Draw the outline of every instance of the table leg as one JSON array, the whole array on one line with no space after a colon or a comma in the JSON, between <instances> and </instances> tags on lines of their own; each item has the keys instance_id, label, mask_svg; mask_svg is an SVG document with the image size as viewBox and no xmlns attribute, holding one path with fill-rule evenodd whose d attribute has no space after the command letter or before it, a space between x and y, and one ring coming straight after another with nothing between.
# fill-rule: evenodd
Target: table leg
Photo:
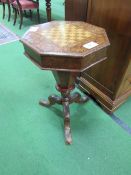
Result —
<instances>
[{"instance_id":1,"label":"table leg","mask_svg":"<svg viewBox=\"0 0 131 175\"><path fill-rule=\"evenodd\" d=\"M51 21L51 0L46 0L46 6L47 18L48 22Z\"/></svg>"},{"instance_id":2,"label":"table leg","mask_svg":"<svg viewBox=\"0 0 131 175\"><path fill-rule=\"evenodd\" d=\"M67 144L71 144L72 142L71 132L70 123L70 113L69 104L74 103L72 102L79 103L83 103L87 102L88 98L87 96L81 97L81 96L78 92L71 95L69 90L67 88L66 92L64 88L64 92L61 88L59 91L61 92L61 97L57 96L58 95L53 95L49 96L47 102L46 100L42 100L38 103L41 105L47 107L49 107L55 104L58 104L63 105L64 121L64 126L65 142Z\"/></svg>"},{"instance_id":3,"label":"table leg","mask_svg":"<svg viewBox=\"0 0 131 175\"><path fill-rule=\"evenodd\" d=\"M72 142L71 132L70 123L70 115L69 102L63 102L63 104L62 102L63 106L64 120L64 127L65 141L66 144L71 144Z\"/></svg>"}]
</instances>

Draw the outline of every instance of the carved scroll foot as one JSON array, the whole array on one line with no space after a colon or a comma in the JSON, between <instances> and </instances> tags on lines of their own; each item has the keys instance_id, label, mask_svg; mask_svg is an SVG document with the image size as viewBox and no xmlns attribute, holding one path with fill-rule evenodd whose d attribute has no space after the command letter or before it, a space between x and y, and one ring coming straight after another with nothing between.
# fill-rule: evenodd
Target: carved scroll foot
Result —
<instances>
[{"instance_id":1,"label":"carved scroll foot","mask_svg":"<svg viewBox=\"0 0 131 175\"><path fill-rule=\"evenodd\" d=\"M38 103L41 105L47 107L49 107L57 103L58 104L62 104L61 98L59 96L55 95L51 95L50 97L49 95L47 102L46 100L42 100Z\"/></svg>"},{"instance_id":2,"label":"carved scroll foot","mask_svg":"<svg viewBox=\"0 0 131 175\"><path fill-rule=\"evenodd\" d=\"M89 100L88 96L84 96L82 97L80 93L77 92L75 93L71 96L70 103L74 103L73 102L82 104L88 101Z\"/></svg>"}]
</instances>

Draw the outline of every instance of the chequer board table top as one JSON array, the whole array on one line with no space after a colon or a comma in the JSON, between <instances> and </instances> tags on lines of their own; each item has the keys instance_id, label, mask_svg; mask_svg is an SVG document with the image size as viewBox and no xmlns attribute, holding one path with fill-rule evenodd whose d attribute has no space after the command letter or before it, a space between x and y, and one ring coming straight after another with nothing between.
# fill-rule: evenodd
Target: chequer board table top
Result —
<instances>
[{"instance_id":1,"label":"chequer board table top","mask_svg":"<svg viewBox=\"0 0 131 175\"><path fill-rule=\"evenodd\" d=\"M59 55L77 57L82 57L92 53L93 52L100 50L100 49L109 45L109 42L106 33L104 29L84 22L60 21L54 21L42 24L31 27L30 28L24 35L22 38L22 42L23 42L28 45L37 52L44 55Z\"/></svg>"}]
</instances>

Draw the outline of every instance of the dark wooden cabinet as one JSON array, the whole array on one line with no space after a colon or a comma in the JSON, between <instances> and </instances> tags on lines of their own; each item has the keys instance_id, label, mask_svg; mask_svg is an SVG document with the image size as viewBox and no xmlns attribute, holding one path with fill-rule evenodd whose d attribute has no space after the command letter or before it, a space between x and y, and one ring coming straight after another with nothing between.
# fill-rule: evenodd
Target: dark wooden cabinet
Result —
<instances>
[{"instance_id":1,"label":"dark wooden cabinet","mask_svg":"<svg viewBox=\"0 0 131 175\"><path fill-rule=\"evenodd\" d=\"M65 20L80 21L86 21L87 17L87 16L88 0L65 0Z\"/></svg>"},{"instance_id":2,"label":"dark wooden cabinet","mask_svg":"<svg viewBox=\"0 0 131 175\"><path fill-rule=\"evenodd\" d=\"M76 15L76 19L74 13L72 13L73 19L86 21L95 25L103 27L106 29L111 45L107 52L108 59L105 61L97 65L82 73L80 79L80 86L83 90L88 92L109 112L113 112L118 106L124 102L131 93L131 0L125 0L123 4L123 0L115 0L117 1L112 0L108 1L109 0L87 0L83 2L83 8L86 9L87 14L85 20L85 11L83 15L83 18ZM74 4L71 8L78 11L77 2L71 0ZM66 16L66 20L70 20L71 13L70 16ZM66 8L66 14L68 13L70 7ZM66 0L66 7L69 1ZM85 3L87 3L87 8L85 8ZM81 2L83 1L78 1Z\"/></svg>"}]
</instances>

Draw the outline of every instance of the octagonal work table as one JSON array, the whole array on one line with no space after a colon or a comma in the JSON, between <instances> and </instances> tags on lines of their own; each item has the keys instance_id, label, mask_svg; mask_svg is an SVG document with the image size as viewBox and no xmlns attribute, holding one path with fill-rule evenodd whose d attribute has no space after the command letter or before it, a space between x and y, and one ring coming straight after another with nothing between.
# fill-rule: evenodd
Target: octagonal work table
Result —
<instances>
[{"instance_id":1,"label":"octagonal work table","mask_svg":"<svg viewBox=\"0 0 131 175\"><path fill-rule=\"evenodd\" d=\"M107 37L106 33L104 29L84 22L60 21L55 21L51 22L34 26L29 29L24 35L21 40L23 44L26 56L30 59L38 66L43 70L51 70L53 74L57 84L56 85L57 90L61 93L61 96L53 95L49 96L47 101L43 100L39 102L42 105L48 107L56 103L62 105L63 105L64 121L65 140L67 144L71 144L72 140L71 136L70 121L70 117L69 104L74 103L72 102L79 103L83 103L87 101L87 96L81 97L80 93L70 93L75 87L75 82L77 77L79 73L100 62L106 59L106 50L109 45L109 41Z\"/></svg>"}]
</instances>

